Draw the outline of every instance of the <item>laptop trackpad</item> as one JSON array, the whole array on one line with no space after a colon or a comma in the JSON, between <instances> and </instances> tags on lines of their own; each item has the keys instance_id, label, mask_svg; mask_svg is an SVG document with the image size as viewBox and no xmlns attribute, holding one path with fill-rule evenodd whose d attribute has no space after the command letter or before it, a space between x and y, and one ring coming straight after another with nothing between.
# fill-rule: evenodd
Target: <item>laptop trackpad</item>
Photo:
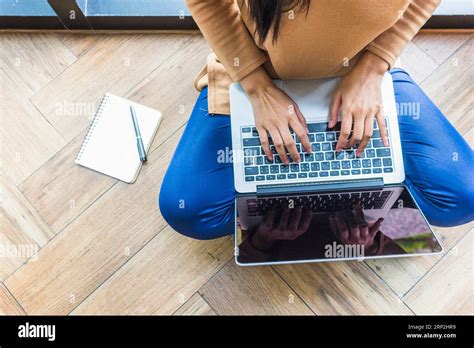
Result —
<instances>
[{"instance_id":1,"label":"laptop trackpad","mask_svg":"<svg viewBox=\"0 0 474 348\"><path fill-rule=\"evenodd\" d=\"M293 100L297 101L299 109L308 121L321 122L327 122L328 120L329 112L334 93L340 80L339 78L330 78L332 79L310 80L288 80L282 81L283 89Z\"/></svg>"}]
</instances>

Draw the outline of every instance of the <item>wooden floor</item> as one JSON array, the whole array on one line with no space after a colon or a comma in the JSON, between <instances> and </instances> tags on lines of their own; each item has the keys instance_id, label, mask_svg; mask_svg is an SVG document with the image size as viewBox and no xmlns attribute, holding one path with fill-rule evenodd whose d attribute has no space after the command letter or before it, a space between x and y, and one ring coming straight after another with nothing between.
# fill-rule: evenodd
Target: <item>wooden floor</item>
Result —
<instances>
[{"instance_id":1,"label":"wooden floor","mask_svg":"<svg viewBox=\"0 0 474 348\"><path fill-rule=\"evenodd\" d=\"M449 229L436 228L447 251L441 256L391 260L251 268L241 268L234 265L232 239L228 238L205 242L188 239L173 231L163 219L156 205L162 179L198 93L193 88L193 79L203 64L209 49L200 34L135 34L93 35L49 33L4 33L0 35L1 128L1 200L0 243L17 252L0 259L0 313L7 314L285 314L323 315L328 314L418 314L473 313L473 233L471 224ZM79 167L73 161L90 121L88 117L106 91L161 110L164 118L145 166L135 184L128 185ZM403 64L469 142L473 145L473 33L422 33L410 44L402 57Z\"/></svg>"}]
</instances>

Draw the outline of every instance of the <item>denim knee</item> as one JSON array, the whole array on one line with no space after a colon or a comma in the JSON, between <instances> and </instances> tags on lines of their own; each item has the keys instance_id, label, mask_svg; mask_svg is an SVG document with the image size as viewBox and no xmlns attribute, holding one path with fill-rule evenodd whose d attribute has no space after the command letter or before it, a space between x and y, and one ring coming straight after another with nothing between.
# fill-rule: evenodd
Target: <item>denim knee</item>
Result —
<instances>
[{"instance_id":1,"label":"denim knee","mask_svg":"<svg viewBox=\"0 0 474 348\"><path fill-rule=\"evenodd\" d=\"M201 196L195 200L188 197L185 200L176 193L176 188L172 187L168 187L164 181L159 196L159 208L164 219L174 230L183 235L194 239L203 240L208 240L218 238L233 233L233 207L224 207L218 211L206 208L203 204Z\"/></svg>"},{"instance_id":2,"label":"denim knee","mask_svg":"<svg viewBox=\"0 0 474 348\"><path fill-rule=\"evenodd\" d=\"M441 227L451 227L461 225L469 222L474 219L474 190L471 175L471 173L456 173L452 184L449 189L442 191L434 192L428 189L418 189L422 194L424 199L429 203L429 207L426 209L425 214L431 224Z\"/></svg>"}]
</instances>

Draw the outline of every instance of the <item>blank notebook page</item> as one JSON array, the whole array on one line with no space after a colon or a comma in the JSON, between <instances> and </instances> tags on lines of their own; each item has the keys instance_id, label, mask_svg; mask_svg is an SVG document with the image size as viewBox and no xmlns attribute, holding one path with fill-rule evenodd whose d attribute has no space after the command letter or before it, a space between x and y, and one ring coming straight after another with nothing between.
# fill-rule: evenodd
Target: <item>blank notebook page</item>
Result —
<instances>
[{"instance_id":1,"label":"blank notebook page","mask_svg":"<svg viewBox=\"0 0 474 348\"><path fill-rule=\"evenodd\" d=\"M139 157L135 133L130 112L130 105L134 105L143 142L147 153L161 120L161 112L107 93L104 97L91 125L80 150L76 158L75 163L128 183L133 183L136 179L142 164Z\"/></svg>"}]
</instances>

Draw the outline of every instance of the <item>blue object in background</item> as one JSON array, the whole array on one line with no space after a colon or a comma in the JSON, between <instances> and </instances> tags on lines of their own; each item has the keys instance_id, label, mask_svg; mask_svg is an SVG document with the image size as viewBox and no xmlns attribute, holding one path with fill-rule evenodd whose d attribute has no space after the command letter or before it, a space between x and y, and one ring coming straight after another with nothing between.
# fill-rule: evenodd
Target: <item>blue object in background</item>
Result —
<instances>
[{"instance_id":1,"label":"blue object in background","mask_svg":"<svg viewBox=\"0 0 474 348\"><path fill-rule=\"evenodd\" d=\"M56 13L54 11L50 6L46 0L0 0L0 15L5 16L51 16L56 17Z\"/></svg>"},{"instance_id":2,"label":"blue object in background","mask_svg":"<svg viewBox=\"0 0 474 348\"><path fill-rule=\"evenodd\" d=\"M175 16L184 15L189 16L190 14L185 4L185 0L100 0L78 0L77 3L86 16Z\"/></svg>"}]
</instances>

